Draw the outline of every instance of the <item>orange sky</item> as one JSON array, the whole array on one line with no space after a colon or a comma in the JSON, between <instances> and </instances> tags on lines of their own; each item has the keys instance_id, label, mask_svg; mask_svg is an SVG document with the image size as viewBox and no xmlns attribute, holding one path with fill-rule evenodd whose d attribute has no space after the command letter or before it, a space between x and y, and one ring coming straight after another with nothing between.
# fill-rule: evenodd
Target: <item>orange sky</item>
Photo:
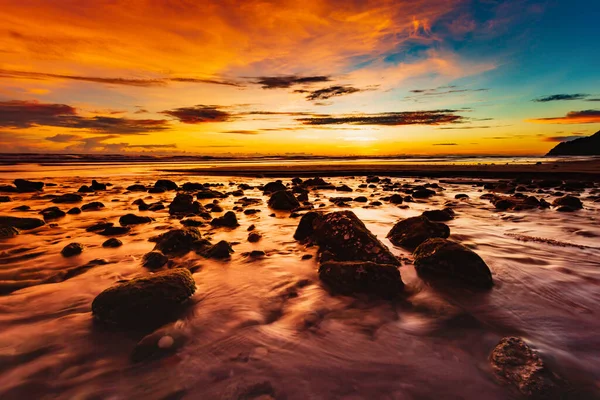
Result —
<instances>
[{"instance_id":1,"label":"orange sky","mask_svg":"<svg viewBox=\"0 0 600 400\"><path fill-rule=\"evenodd\" d=\"M547 34L544 26L554 13L563 12L542 1L467 2L442 0L304 1L79 1L0 1L0 145L5 152L119 152L171 154L272 154L295 153L328 154L543 154L561 139L589 135L598 129L600 113L593 107L600 91L597 77L586 70L574 79L571 73L598 56L573 57L562 75L536 64Z\"/></svg>"}]
</instances>

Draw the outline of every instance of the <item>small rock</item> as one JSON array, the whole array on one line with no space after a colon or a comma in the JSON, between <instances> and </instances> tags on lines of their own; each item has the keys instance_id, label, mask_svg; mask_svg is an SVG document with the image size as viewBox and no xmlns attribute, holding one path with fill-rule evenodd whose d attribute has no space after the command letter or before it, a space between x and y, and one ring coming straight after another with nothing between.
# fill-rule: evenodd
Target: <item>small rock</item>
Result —
<instances>
[{"instance_id":1,"label":"small rock","mask_svg":"<svg viewBox=\"0 0 600 400\"><path fill-rule=\"evenodd\" d=\"M236 215L233 211L228 211L228 212L223 215L223 216L216 218L215 218L210 222L211 226L216 227L228 227L233 228L239 226Z\"/></svg>"},{"instance_id":2,"label":"small rock","mask_svg":"<svg viewBox=\"0 0 600 400\"><path fill-rule=\"evenodd\" d=\"M78 243L70 243L62 249L61 254L65 257L70 257L81 254L83 250L84 246Z\"/></svg>"},{"instance_id":3,"label":"small rock","mask_svg":"<svg viewBox=\"0 0 600 400\"><path fill-rule=\"evenodd\" d=\"M580 199L574 196L567 195L567 196L562 197L558 198L553 201L552 205L557 206L566 206L570 208L571 209L570 211L578 210L583 208L583 205Z\"/></svg>"},{"instance_id":4,"label":"small rock","mask_svg":"<svg viewBox=\"0 0 600 400\"><path fill-rule=\"evenodd\" d=\"M276 210L293 210L301 206L300 204L291 191L285 190L274 192L268 202L269 207Z\"/></svg>"},{"instance_id":5,"label":"small rock","mask_svg":"<svg viewBox=\"0 0 600 400\"><path fill-rule=\"evenodd\" d=\"M407 248L412 250L428 239L433 238L447 238L450 234L450 230L448 226L439 222L433 222L424 216L419 216L402 220L396 223L387 236L394 245Z\"/></svg>"},{"instance_id":6,"label":"small rock","mask_svg":"<svg viewBox=\"0 0 600 400\"><path fill-rule=\"evenodd\" d=\"M110 238L103 243L102 246L106 248L115 248L119 247L123 245L122 241L116 238Z\"/></svg>"},{"instance_id":7,"label":"small rock","mask_svg":"<svg viewBox=\"0 0 600 400\"><path fill-rule=\"evenodd\" d=\"M101 209L105 207L105 206L103 203L99 202L95 201L97 202L93 202L86 204L84 204L81 208L82 211L96 211Z\"/></svg>"},{"instance_id":8,"label":"small rock","mask_svg":"<svg viewBox=\"0 0 600 400\"><path fill-rule=\"evenodd\" d=\"M248 242L254 243L259 241L262 237L259 233L255 232L251 232L248 236Z\"/></svg>"},{"instance_id":9,"label":"small rock","mask_svg":"<svg viewBox=\"0 0 600 400\"><path fill-rule=\"evenodd\" d=\"M67 214L71 215L75 215L80 214L82 213L81 209L77 207L73 207L67 211Z\"/></svg>"},{"instance_id":10,"label":"small rock","mask_svg":"<svg viewBox=\"0 0 600 400\"><path fill-rule=\"evenodd\" d=\"M83 200L82 196L81 196L77 194L63 194L63 195L53 198L51 202L59 204L64 203L75 203L80 202Z\"/></svg>"},{"instance_id":11,"label":"small rock","mask_svg":"<svg viewBox=\"0 0 600 400\"><path fill-rule=\"evenodd\" d=\"M133 225L143 224L152 222L153 220L152 218L145 216L138 216L134 214L127 214L121 217L120 217L119 221L120 225L124 226Z\"/></svg>"},{"instance_id":12,"label":"small rock","mask_svg":"<svg viewBox=\"0 0 600 400\"><path fill-rule=\"evenodd\" d=\"M19 234L19 230L15 228L12 226L4 225L0 225L0 239L4 239L13 238L15 237Z\"/></svg>"},{"instance_id":13,"label":"small rock","mask_svg":"<svg viewBox=\"0 0 600 400\"><path fill-rule=\"evenodd\" d=\"M58 219L63 217L67 214L65 212L61 210L57 207L48 207L50 208L43 209L40 213L46 221L51 220Z\"/></svg>"},{"instance_id":14,"label":"small rock","mask_svg":"<svg viewBox=\"0 0 600 400\"><path fill-rule=\"evenodd\" d=\"M225 259L230 258L230 254L234 252L231 246L231 244L226 241L222 240L214 245L206 249L201 252L202 255L207 258L220 259Z\"/></svg>"},{"instance_id":15,"label":"small rock","mask_svg":"<svg viewBox=\"0 0 600 400\"><path fill-rule=\"evenodd\" d=\"M143 261L142 265L147 268L152 269L158 269L165 265L168 261L168 257L159 251L153 251L146 253L143 257Z\"/></svg>"}]
</instances>

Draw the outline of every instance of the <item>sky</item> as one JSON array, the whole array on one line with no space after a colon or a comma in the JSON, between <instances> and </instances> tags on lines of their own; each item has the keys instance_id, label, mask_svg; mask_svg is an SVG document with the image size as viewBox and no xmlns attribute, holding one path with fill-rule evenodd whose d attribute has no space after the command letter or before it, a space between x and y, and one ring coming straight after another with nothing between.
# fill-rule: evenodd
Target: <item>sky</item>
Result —
<instances>
[{"instance_id":1,"label":"sky","mask_svg":"<svg viewBox=\"0 0 600 400\"><path fill-rule=\"evenodd\" d=\"M559 142L593 134L600 129L600 24L600 0L314 0L292 1L248 0L195 1L191 0L0 0L0 152L147 154L158 155L279 155L302 154L327 155L543 155Z\"/></svg>"}]
</instances>

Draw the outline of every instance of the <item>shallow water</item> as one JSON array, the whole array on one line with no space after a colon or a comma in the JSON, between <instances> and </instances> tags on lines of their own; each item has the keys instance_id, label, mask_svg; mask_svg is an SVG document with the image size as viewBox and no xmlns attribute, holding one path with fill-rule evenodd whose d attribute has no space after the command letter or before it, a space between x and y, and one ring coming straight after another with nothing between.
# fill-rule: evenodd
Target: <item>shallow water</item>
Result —
<instances>
[{"instance_id":1,"label":"shallow water","mask_svg":"<svg viewBox=\"0 0 600 400\"><path fill-rule=\"evenodd\" d=\"M269 391L257 383L268 382L279 399L503 399L516 397L516 392L494 380L487 358L502 336L518 334L540 350L547 361L591 398L600 385L600 321L598 315L600 300L600 204L586 199L590 190L581 193L585 209L572 213L559 213L553 209L498 213L489 202L478 197L487 191L470 185L440 184L446 189L430 199L409 204L407 210L388 204L376 208L353 202L352 211L403 261L400 270L407 294L397 302L329 295L318 279L316 258L302 260L303 254L316 254L317 247L307 248L292 238L299 219L289 218L289 212L274 212L265 205L268 198L257 189L246 190L244 196L263 199L258 215L238 214L239 228L198 228L214 242L223 239L236 244L230 261L207 260L193 253L175 259L175 265L191 268L198 288L183 316L167 328L171 335L185 339L174 354L152 361L133 363L130 355L143 334L110 329L93 323L90 307L95 295L120 280L152 273L141 266L141 257L155 246L148 238L182 225L165 210L139 212L132 202L143 197L148 203L163 200L167 206L176 192L160 194L130 193L123 188L135 183L153 184L156 176L95 166L93 177L114 184L107 191L85 194L82 204L101 200L107 208L68 216L12 239L0 241L0 280L3 286L32 285L0 297L0 399L164 399L252 398ZM451 238L473 248L490 266L496 285L490 292L482 293L451 287L432 287L419 278L410 262L410 252L394 246L384 237L398 219L419 215L423 210L443 208L449 200L458 217L450 222ZM155 218L153 223L134 227L119 249L102 248L105 237L84 229L100 219L117 223L120 216L130 212ZM348 184L355 192L310 191L309 200L326 211L340 210L327 198L365 195L375 200L391 194L380 189L358 188L365 178L330 178L329 182ZM0 215L39 217L39 210L55 205L35 194L9 194L13 201L0 204ZM42 178L59 186L46 187L43 194L69 193L90 182L90 168L79 176L50 177L47 171L37 169L18 176ZM223 183L222 191L237 189L237 183L264 184L272 179L160 175L181 184L188 181ZM98 258L108 261L58 283L36 284ZM76 241L86 245L82 255L66 259L59 253L66 244ZM257 244L247 242L247 228L252 223L263 236ZM256 249L264 250L268 256L257 260L242 254ZM227 212L238 198L231 196L219 202ZM33 210L20 213L11 209L25 203ZM453 200L456 193L468 193L468 201ZM0 184L8 184L15 176L3 175ZM392 182L411 182L415 179L392 178ZM535 195L552 201L553 195ZM57 205L66 212L72 205Z\"/></svg>"}]
</instances>

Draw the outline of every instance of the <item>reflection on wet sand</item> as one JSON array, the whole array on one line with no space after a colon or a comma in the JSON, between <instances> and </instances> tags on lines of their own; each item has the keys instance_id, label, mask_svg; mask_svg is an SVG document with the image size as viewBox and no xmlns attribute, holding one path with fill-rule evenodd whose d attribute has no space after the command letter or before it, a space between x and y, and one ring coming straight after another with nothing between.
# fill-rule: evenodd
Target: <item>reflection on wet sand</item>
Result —
<instances>
[{"instance_id":1,"label":"reflection on wet sand","mask_svg":"<svg viewBox=\"0 0 600 400\"><path fill-rule=\"evenodd\" d=\"M48 177L36 171L18 177L44 179L44 189L6 191L0 210L5 238L0 240L0 397L8 399L39 398L180 398L393 399L444 398L452 399L477 398L502 399L521 396L526 390L502 381L490 363L490 354L503 337L518 336L538 351L549 368L576 389L572 398L595 398L600 375L598 328L600 230L598 226L599 192L597 184L574 182L561 183L476 181L401 178L331 177L323 184L308 186L301 180L261 178L170 175L159 178L169 180L155 186L156 178L95 167L96 189L92 189L91 175ZM322 212L351 211L399 261L402 287L393 300L367 293L340 294L318 277L324 242L294 239L301 217L312 209ZM454 215L441 223L449 226L450 238L478 254L492 273L493 287L484 291L452 281L430 281L416 272L412 249L395 245L387 235L399 220L420 216L424 211L449 209ZM92 302L104 290L134 278L154 276L180 267L190 271L196 290L171 319L150 327L106 323L105 313L92 316ZM554 202L569 195L581 200L583 209L568 201L572 210L557 210L564 205ZM281 188L293 191L293 196L269 201ZM185 239L169 240L174 229L186 233ZM12 186L13 176L7 176L0 184ZM501 348L496 348L494 360L502 360ZM387 250L374 251L380 258Z\"/></svg>"}]
</instances>

